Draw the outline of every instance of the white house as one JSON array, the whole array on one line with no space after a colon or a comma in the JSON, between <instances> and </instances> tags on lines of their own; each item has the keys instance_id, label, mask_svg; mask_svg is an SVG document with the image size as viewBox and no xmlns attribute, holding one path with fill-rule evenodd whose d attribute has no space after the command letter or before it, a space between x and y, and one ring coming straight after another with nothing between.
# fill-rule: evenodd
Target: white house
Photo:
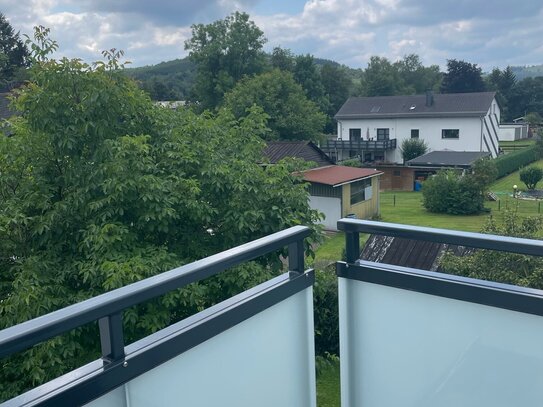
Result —
<instances>
[{"instance_id":1,"label":"white house","mask_svg":"<svg viewBox=\"0 0 543 407\"><path fill-rule=\"evenodd\" d=\"M494 92L451 94L435 94L428 92L424 95L373 97L352 97L348 99L335 116L338 128L337 140L330 140L321 148L334 158L339 160L356 156L367 162L403 163L400 146L403 140L411 138L425 139L430 151L440 150L488 152L495 158L499 153L498 135L500 124L500 109L496 101Z\"/></svg>"}]
</instances>

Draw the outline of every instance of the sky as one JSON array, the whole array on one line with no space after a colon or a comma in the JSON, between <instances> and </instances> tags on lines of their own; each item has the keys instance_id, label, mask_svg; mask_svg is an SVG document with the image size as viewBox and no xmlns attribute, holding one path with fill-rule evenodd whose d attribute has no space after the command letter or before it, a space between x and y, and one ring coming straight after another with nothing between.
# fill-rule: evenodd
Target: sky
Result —
<instances>
[{"instance_id":1,"label":"sky","mask_svg":"<svg viewBox=\"0 0 543 407\"><path fill-rule=\"evenodd\" d=\"M114 48L124 50L126 59L134 66L148 65L188 56L183 44L191 35L191 24L206 24L226 16L235 11L246 11L268 39L264 50L270 51L277 46L290 49L296 54L311 54L316 57L330 59L354 68L365 68L370 57L376 55L395 61L410 53L418 54L425 65L436 64L444 68L448 59L460 59L477 64L488 72L494 67L504 68L508 65L528 65L543 64L543 0L535 0L275 0L0 0L0 12L4 13L14 28L22 34L32 34L32 26L41 25L51 28L51 37L59 43L58 56L77 57L89 62L100 60L102 50Z\"/></svg>"}]
</instances>

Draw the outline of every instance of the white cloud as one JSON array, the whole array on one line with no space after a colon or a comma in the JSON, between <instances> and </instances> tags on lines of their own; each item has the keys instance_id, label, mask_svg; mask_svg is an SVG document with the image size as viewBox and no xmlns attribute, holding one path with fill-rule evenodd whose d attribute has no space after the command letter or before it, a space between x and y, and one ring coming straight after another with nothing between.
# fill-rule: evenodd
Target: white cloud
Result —
<instances>
[{"instance_id":1,"label":"white cloud","mask_svg":"<svg viewBox=\"0 0 543 407\"><path fill-rule=\"evenodd\" d=\"M309 53L356 67L364 67L371 55L385 56L393 60L409 53L418 53L426 64L440 64L443 68L448 58L462 59L480 64L484 69L511 64L542 63L543 53L540 38L543 38L543 5L540 0L494 0L491 5L485 0L307 0L299 13L289 14L278 9L276 14L250 15L268 38L267 50L278 45L292 49L295 53ZM251 11L252 7L266 0L158 0L151 2L144 0L0 0L0 7L18 31L30 34L33 25L41 24L52 28L52 37L60 42L60 54L92 61L100 57L100 50L115 47L127 51L127 56L137 65L153 63L185 56L183 44L190 35L190 25L194 23L207 23L237 10Z\"/></svg>"}]
</instances>

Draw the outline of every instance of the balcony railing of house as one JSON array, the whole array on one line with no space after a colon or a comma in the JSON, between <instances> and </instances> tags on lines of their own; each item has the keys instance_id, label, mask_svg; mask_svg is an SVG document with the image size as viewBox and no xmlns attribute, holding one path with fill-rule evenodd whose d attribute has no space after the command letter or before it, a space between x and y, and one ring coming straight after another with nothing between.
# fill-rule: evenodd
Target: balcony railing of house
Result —
<instances>
[{"instance_id":1,"label":"balcony railing of house","mask_svg":"<svg viewBox=\"0 0 543 407\"><path fill-rule=\"evenodd\" d=\"M543 256L543 241L348 219L338 221L338 228L346 233L346 262L337 262L339 301L342 406L414 406L421 407L444 406L540 406L543 393L543 291L397 266L359 260L359 233L368 233L538 256Z\"/></svg>"},{"instance_id":2,"label":"balcony railing of house","mask_svg":"<svg viewBox=\"0 0 543 407\"><path fill-rule=\"evenodd\" d=\"M384 140L366 140L360 139L356 140L327 140L320 148L325 152L341 150L366 151L382 151L395 149L397 145L396 139Z\"/></svg>"},{"instance_id":3,"label":"balcony railing of house","mask_svg":"<svg viewBox=\"0 0 543 407\"><path fill-rule=\"evenodd\" d=\"M99 321L103 358L6 402L6 406L38 405L143 406L181 405L194 406L315 406L315 391L312 301L313 271L304 271L303 240L310 233L306 227L295 227L88 300L0 332L0 358L21 350L88 322ZM543 291L391 265L360 260L360 233L370 233L530 255L543 256L543 241L349 219L337 222L346 239L346 262L337 262L341 364L341 394L343 406L540 406L543 394ZM289 246L289 272L168 327L126 347L122 337L121 312L126 308L277 249Z\"/></svg>"},{"instance_id":4,"label":"balcony railing of house","mask_svg":"<svg viewBox=\"0 0 543 407\"><path fill-rule=\"evenodd\" d=\"M98 321L102 351L102 358L5 402L2 406L127 406L136 407L185 405L190 406L316 406L312 300L313 270L304 270L304 239L311 232L307 227L297 226L87 300L49 314L0 331L0 359L85 324ZM123 310L158 296L219 273L229 268L279 249L288 246L288 272L131 344L125 346L123 338L122 315Z\"/></svg>"}]
</instances>

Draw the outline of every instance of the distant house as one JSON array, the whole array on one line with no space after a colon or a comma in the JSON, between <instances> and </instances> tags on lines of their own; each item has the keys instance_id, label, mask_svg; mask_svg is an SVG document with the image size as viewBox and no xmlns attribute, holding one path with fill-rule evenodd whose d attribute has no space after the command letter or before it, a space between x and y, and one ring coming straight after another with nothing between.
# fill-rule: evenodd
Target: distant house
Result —
<instances>
[{"instance_id":1,"label":"distant house","mask_svg":"<svg viewBox=\"0 0 543 407\"><path fill-rule=\"evenodd\" d=\"M319 167L333 165L334 161L316 145L310 141L270 141L267 144L263 152L264 156L268 159L270 164L275 164L281 160L288 157L302 159L309 162L314 162Z\"/></svg>"},{"instance_id":2,"label":"distant house","mask_svg":"<svg viewBox=\"0 0 543 407\"><path fill-rule=\"evenodd\" d=\"M376 216L380 214L379 199L379 180L381 172L373 169L331 165L308 170L303 172L303 179L310 183L310 206L325 214L325 219L321 222L327 230L337 230L337 221L344 217L351 216L362 219Z\"/></svg>"},{"instance_id":3,"label":"distant house","mask_svg":"<svg viewBox=\"0 0 543 407\"><path fill-rule=\"evenodd\" d=\"M10 109L9 105L11 101L10 101L8 97L11 94L7 93L0 93L0 132L9 135L12 133L8 126L6 120L13 116L17 114L16 112Z\"/></svg>"},{"instance_id":4,"label":"distant house","mask_svg":"<svg viewBox=\"0 0 543 407\"><path fill-rule=\"evenodd\" d=\"M339 160L357 156L364 162L395 164L404 164L400 147L403 140L414 138L426 140L430 151L443 150L474 152L489 152L493 158L499 155L498 137L500 124L500 109L493 92L446 94L435 94L428 92L424 95L373 97L350 97L335 115L337 122L337 139L326 142L321 148L333 158Z\"/></svg>"}]
</instances>

